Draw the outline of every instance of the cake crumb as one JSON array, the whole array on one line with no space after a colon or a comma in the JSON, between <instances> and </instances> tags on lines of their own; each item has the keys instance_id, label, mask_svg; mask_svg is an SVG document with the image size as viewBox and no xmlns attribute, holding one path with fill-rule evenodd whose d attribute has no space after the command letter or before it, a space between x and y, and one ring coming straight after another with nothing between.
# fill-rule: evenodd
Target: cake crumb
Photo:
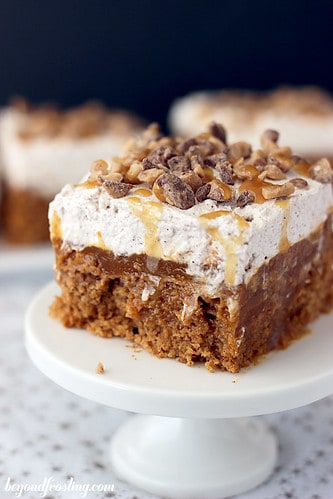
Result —
<instances>
[{"instance_id":1,"label":"cake crumb","mask_svg":"<svg viewBox=\"0 0 333 499\"><path fill-rule=\"evenodd\" d=\"M95 372L98 374L104 374L105 372L105 368L102 362L98 362L97 366L96 367Z\"/></svg>"}]
</instances>

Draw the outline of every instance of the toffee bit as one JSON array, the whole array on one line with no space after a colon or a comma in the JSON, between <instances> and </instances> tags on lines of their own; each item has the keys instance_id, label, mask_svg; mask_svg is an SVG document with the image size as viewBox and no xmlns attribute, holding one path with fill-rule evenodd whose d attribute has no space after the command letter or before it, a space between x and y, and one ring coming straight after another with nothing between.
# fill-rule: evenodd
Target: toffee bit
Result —
<instances>
[{"instance_id":1,"label":"toffee bit","mask_svg":"<svg viewBox=\"0 0 333 499\"><path fill-rule=\"evenodd\" d=\"M204 161L200 153L196 154L194 154L190 157L191 167L193 169L197 166L203 167L204 165Z\"/></svg>"},{"instance_id":2,"label":"toffee bit","mask_svg":"<svg viewBox=\"0 0 333 499\"><path fill-rule=\"evenodd\" d=\"M174 156L167 161L169 167L172 172L187 172L191 170L191 164L189 159L185 156L177 155L179 156Z\"/></svg>"},{"instance_id":3,"label":"toffee bit","mask_svg":"<svg viewBox=\"0 0 333 499\"><path fill-rule=\"evenodd\" d=\"M222 143L227 144L227 138L225 128L220 124L215 122L211 122L209 126L209 131L211 134L212 135L221 141Z\"/></svg>"},{"instance_id":4,"label":"toffee bit","mask_svg":"<svg viewBox=\"0 0 333 499\"><path fill-rule=\"evenodd\" d=\"M98 363L95 369L96 374L104 374L105 372L105 368L102 362L98 362Z\"/></svg>"},{"instance_id":5,"label":"toffee bit","mask_svg":"<svg viewBox=\"0 0 333 499\"><path fill-rule=\"evenodd\" d=\"M158 147L154 149L153 149L147 157L150 162L155 166L157 166L161 165L166 166L168 161L171 157L176 155L176 154L172 147L171 147L167 145L162 145Z\"/></svg>"},{"instance_id":6,"label":"toffee bit","mask_svg":"<svg viewBox=\"0 0 333 499\"><path fill-rule=\"evenodd\" d=\"M195 146L197 143L195 138L190 138L183 141L179 144L177 149L178 149L181 154L185 154L189 149L191 146Z\"/></svg>"},{"instance_id":7,"label":"toffee bit","mask_svg":"<svg viewBox=\"0 0 333 499\"><path fill-rule=\"evenodd\" d=\"M195 203L195 196L193 191L191 187L177 176L173 174L164 173L157 179L155 183L157 188L161 190L166 202L171 205L183 210L191 208Z\"/></svg>"},{"instance_id":8,"label":"toffee bit","mask_svg":"<svg viewBox=\"0 0 333 499\"><path fill-rule=\"evenodd\" d=\"M233 171L233 167L231 163L228 161L223 161L225 162L218 163L216 166L216 170L218 171L221 181L229 185L233 185L235 182Z\"/></svg>"},{"instance_id":9,"label":"toffee bit","mask_svg":"<svg viewBox=\"0 0 333 499\"><path fill-rule=\"evenodd\" d=\"M277 142L279 138L279 132L275 130L271 129L267 129L263 134L263 136L272 142L277 143Z\"/></svg>"},{"instance_id":10,"label":"toffee bit","mask_svg":"<svg viewBox=\"0 0 333 499\"><path fill-rule=\"evenodd\" d=\"M155 168L155 165L147 158L149 157L147 157L142 160L142 166L143 170L146 170L150 169Z\"/></svg>"},{"instance_id":11,"label":"toffee bit","mask_svg":"<svg viewBox=\"0 0 333 499\"><path fill-rule=\"evenodd\" d=\"M208 182L207 184L202 185L196 192L195 196L198 202L201 202L207 199L211 188L211 186Z\"/></svg>"},{"instance_id":12,"label":"toffee bit","mask_svg":"<svg viewBox=\"0 0 333 499\"><path fill-rule=\"evenodd\" d=\"M228 157L234 161L237 161L241 158L246 158L250 156L252 151L251 145L245 142L241 141L240 141L233 144L229 147Z\"/></svg>"},{"instance_id":13,"label":"toffee bit","mask_svg":"<svg viewBox=\"0 0 333 499\"><path fill-rule=\"evenodd\" d=\"M194 193L200 188L203 184L202 180L198 174L193 171L189 171L191 172L176 172L177 177L178 176L191 187Z\"/></svg>"},{"instance_id":14,"label":"toffee bit","mask_svg":"<svg viewBox=\"0 0 333 499\"><path fill-rule=\"evenodd\" d=\"M291 182L295 187L300 189L304 189L308 187L308 183L305 179L301 178L294 178L290 180L290 184Z\"/></svg>"},{"instance_id":15,"label":"toffee bit","mask_svg":"<svg viewBox=\"0 0 333 499\"><path fill-rule=\"evenodd\" d=\"M312 179L317 181L321 183L328 183L332 182L333 175L333 171L330 163L328 159L327 158L323 158L319 160L310 168L310 174Z\"/></svg>"},{"instance_id":16,"label":"toffee bit","mask_svg":"<svg viewBox=\"0 0 333 499\"><path fill-rule=\"evenodd\" d=\"M131 184L124 183L110 180L107 180L103 182L103 188L114 198L121 198L126 196L131 189L132 189L133 185Z\"/></svg>"},{"instance_id":17,"label":"toffee bit","mask_svg":"<svg viewBox=\"0 0 333 499\"><path fill-rule=\"evenodd\" d=\"M226 196L226 194L222 187L216 182L213 181L209 183L211 187L207 197L212 200L219 202L223 202L231 198L229 197L231 196Z\"/></svg>"},{"instance_id":18,"label":"toffee bit","mask_svg":"<svg viewBox=\"0 0 333 499\"><path fill-rule=\"evenodd\" d=\"M217 167L219 165L225 163L228 159L227 150L222 152L221 152L207 157L205 160L205 166Z\"/></svg>"},{"instance_id":19,"label":"toffee bit","mask_svg":"<svg viewBox=\"0 0 333 499\"><path fill-rule=\"evenodd\" d=\"M255 196L253 192L246 190L247 191L243 191L239 196L236 202L236 206L241 208L255 201Z\"/></svg>"}]
</instances>

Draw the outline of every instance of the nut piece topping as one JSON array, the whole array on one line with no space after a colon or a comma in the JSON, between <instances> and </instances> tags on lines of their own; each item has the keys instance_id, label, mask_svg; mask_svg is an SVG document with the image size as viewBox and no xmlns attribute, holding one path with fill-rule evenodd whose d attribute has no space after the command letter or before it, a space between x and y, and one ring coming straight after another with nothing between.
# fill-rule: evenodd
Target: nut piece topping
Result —
<instances>
[{"instance_id":1,"label":"nut piece topping","mask_svg":"<svg viewBox=\"0 0 333 499\"><path fill-rule=\"evenodd\" d=\"M308 186L307 177L322 183L332 182L333 172L329 161L324 158L312 165L294 154L289 147L282 147L278 144L279 134L274 130L266 130L261 137L261 149L252 151L250 144L240 141L226 146L226 133L223 126L214 122L209 125L208 131L191 138L163 137L157 125L153 124L136 139L132 139L127 143L124 156L114 158L108 161L98 160L92 164L89 180L94 181L93 185L100 185L115 198L126 196L133 186L141 184L152 191L158 200L184 210L209 199L217 203L228 204L230 208L242 208L250 203L281 198L291 196L298 189L304 189Z\"/></svg>"},{"instance_id":2,"label":"nut piece topping","mask_svg":"<svg viewBox=\"0 0 333 499\"><path fill-rule=\"evenodd\" d=\"M294 185L290 182L286 182L285 184L279 185L267 185L263 187L262 188L262 194L265 199L272 199L276 198L287 197L291 195L295 190L295 189Z\"/></svg>"}]
</instances>

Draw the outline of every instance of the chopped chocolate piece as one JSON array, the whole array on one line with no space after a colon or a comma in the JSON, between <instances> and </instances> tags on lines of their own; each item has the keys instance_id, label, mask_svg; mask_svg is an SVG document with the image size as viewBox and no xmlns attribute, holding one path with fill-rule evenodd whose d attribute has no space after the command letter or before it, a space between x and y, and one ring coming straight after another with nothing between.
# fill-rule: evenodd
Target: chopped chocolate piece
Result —
<instances>
[{"instance_id":1,"label":"chopped chocolate piece","mask_svg":"<svg viewBox=\"0 0 333 499\"><path fill-rule=\"evenodd\" d=\"M194 193L191 187L177 176L172 174L164 173L157 179L155 183L162 192L164 196L167 203L183 210L188 209L195 204L195 198Z\"/></svg>"},{"instance_id":2,"label":"chopped chocolate piece","mask_svg":"<svg viewBox=\"0 0 333 499\"><path fill-rule=\"evenodd\" d=\"M209 132L215 137L219 139L222 143L226 144L227 142L226 133L225 129L221 124L214 122L212 122L209 126Z\"/></svg>"},{"instance_id":3,"label":"chopped chocolate piece","mask_svg":"<svg viewBox=\"0 0 333 499\"><path fill-rule=\"evenodd\" d=\"M314 164L312 166L310 169L311 178L321 183L328 183L332 182L333 176L333 171L330 163L328 159L324 158L322 158Z\"/></svg>"},{"instance_id":4,"label":"chopped chocolate piece","mask_svg":"<svg viewBox=\"0 0 333 499\"><path fill-rule=\"evenodd\" d=\"M208 199L208 195L210 191L211 187L212 186L208 183L203 185L196 191L196 195L195 196L198 202L201 202L207 199Z\"/></svg>"},{"instance_id":5,"label":"chopped chocolate piece","mask_svg":"<svg viewBox=\"0 0 333 499\"><path fill-rule=\"evenodd\" d=\"M172 172L186 172L191 170L191 164L189 159L185 156L179 156L181 155L177 156L174 156L168 160L168 165Z\"/></svg>"},{"instance_id":6,"label":"chopped chocolate piece","mask_svg":"<svg viewBox=\"0 0 333 499\"><path fill-rule=\"evenodd\" d=\"M107 180L103 182L103 188L114 198L120 198L126 196L131 189L132 189L133 185L125 183L109 180Z\"/></svg>"},{"instance_id":7,"label":"chopped chocolate piece","mask_svg":"<svg viewBox=\"0 0 333 499\"><path fill-rule=\"evenodd\" d=\"M245 190L247 191L243 191L239 196L236 202L236 206L241 208L251 203L255 200L255 196L253 192L249 191Z\"/></svg>"}]
</instances>

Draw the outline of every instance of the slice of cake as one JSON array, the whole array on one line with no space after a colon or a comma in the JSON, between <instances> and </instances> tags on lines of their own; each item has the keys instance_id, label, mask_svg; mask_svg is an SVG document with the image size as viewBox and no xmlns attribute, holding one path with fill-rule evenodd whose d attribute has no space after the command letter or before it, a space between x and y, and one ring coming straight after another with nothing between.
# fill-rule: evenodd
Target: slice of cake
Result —
<instances>
[{"instance_id":1,"label":"slice of cake","mask_svg":"<svg viewBox=\"0 0 333 499\"><path fill-rule=\"evenodd\" d=\"M49 239L47 213L48 205L55 195L67 182L78 182L89 169L91 162L100 155L110 157L118 153L121 145L128 137L137 132L143 125L137 118L123 111L112 111L97 103L91 102L74 109L63 111L55 107L45 105L33 108L21 99L4 110L0 117L0 160L2 164L4 188L3 207L3 226L6 240L16 243L33 243Z\"/></svg>"},{"instance_id":2,"label":"slice of cake","mask_svg":"<svg viewBox=\"0 0 333 499\"><path fill-rule=\"evenodd\" d=\"M282 348L301 335L308 324L321 312L329 310L333 303L332 170L327 158L311 164L278 144L278 133L269 129L261 136L261 149L254 150L245 142L227 143L225 129L214 122L207 131L189 139L162 137L155 125L148 128L139 139L130 142L124 155L110 161L98 160L92 166L90 175L81 184L65 186L50 205L49 215L51 236L56 256L56 279L62 291L51 306L51 315L61 320L66 327L84 328L103 337L121 336L138 344L159 357L174 358L189 365L203 361L210 370L217 368L234 372L255 362L259 356L271 350Z\"/></svg>"},{"instance_id":3,"label":"slice of cake","mask_svg":"<svg viewBox=\"0 0 333 499\"><path fill-rule=\"evenodd\" d=\"M332 163L333 159L333 97L321 89L316 87L282 87L266 92L259 92L240 90L233 90L198 92L190 94L175 101L170 110L169 117L170 128L173 132L182 136L191 136L197 134L212 121L222 122L228 130L230 141L244 140L252 144L256 148L260 147L259 139L261 132L266 129L279 129L281 142L286 143L298 154L312 160L327 157Z\"/></svg>"}]
</instances>

